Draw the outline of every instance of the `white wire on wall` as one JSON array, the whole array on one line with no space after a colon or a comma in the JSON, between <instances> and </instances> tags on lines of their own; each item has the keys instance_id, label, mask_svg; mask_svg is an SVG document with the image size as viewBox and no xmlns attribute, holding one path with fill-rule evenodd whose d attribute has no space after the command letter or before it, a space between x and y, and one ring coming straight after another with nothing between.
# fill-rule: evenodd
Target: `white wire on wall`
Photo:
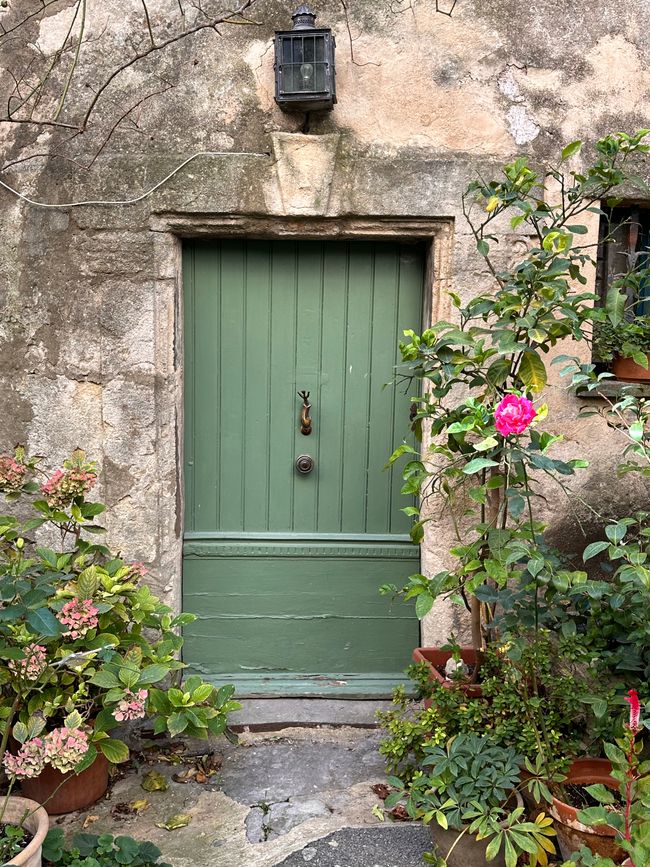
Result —
<instances>
[{"instance_id":1,"label":"white wire on wall","mask_svg":"<svg viewBox=\"0 0 650 867\"><path fill-rule=\"evenodd\" d=\"M207 151L196 153L186 159L171 172L147 191L134 198L123 200L92 200L63 203L50 203L35 201L12 187L0 179L0 186L13 194L20 199L33 206L50 209L62 209L86 206L123 206L135 204L145 199L165 184L180 171L191 162L201 156L245 156L270 158L270 153L242 152L217 152Z\"/></svg>"}]
</instances>

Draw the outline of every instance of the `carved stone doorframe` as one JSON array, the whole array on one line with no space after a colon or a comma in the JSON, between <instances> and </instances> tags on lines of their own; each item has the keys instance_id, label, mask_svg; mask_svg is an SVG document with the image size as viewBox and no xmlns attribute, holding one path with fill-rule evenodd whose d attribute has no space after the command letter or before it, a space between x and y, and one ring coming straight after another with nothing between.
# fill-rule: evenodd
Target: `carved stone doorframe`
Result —
<instances>
[{"instance_id":1,"label":"carved stone doorframe","mask_svg":"<svg viewBox=\"0 0 650 867\"><path fill-rule=\"evenodd\" d=\"M180 608L182 596L182 569L184 482L182 469L183 405L182 243L184 238L210 237L216 238L352 240L359 239L396 241L402 243L424 242L427 246L423 319L425 324L449 318L451 309L449 295L452 278L451 266L454 235L454 220L449 218L397 217L392 216L338 217L215 215L176 213L152 214L150 225L154 240L156 315L156 365L159 377L156 387L158 429L157 448L163 494L158 505L158 547L161 574L168 577L159 587L167 602L176 609Z\"/></svg>"}]
</instances>

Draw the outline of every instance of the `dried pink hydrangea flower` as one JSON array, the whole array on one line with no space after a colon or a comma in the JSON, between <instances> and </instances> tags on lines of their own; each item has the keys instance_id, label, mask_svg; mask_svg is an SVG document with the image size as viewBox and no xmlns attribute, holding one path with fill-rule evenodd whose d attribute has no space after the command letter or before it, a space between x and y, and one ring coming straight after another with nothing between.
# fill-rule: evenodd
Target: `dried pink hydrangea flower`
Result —
<instances>
[{"instance_id":1,"label":"dried pink hydrangea flower","mask_svg":"<svg viewBox=\"0 0 650 867\"><path fill-rule=\"evenodd\" d=\"M23 485L27 471L27 467L12 457L8 456L0 456L0 491L7 493L18 491Z\"/></svg>"},{"instance_id":2,"label":"dried pink hydrangea flower","mask_svg":"<svg viewBox=\"0 0 650 867\"><path fill-rule=\"evenodd\" d=\"M526 430L537 415L536 411L532 403L528 398L512 394L505 395L497 406L494 413L495 421L495 426L498 432L505 436L512 434L521 434Z\"/></svg>"},{"instance_id":3,"label":"dried pink hydrangea flower","mask_svg":"<svg viewBox=\"0 0 650 867\"><path fill-rule=\"evenodd\" d=\"M45 738L45 759L56 769L63 773L71 771L80 763L87 752L89 747L87 734L81 728L73 728L61 727L47 734Z\"/></svg>"},{"instance_id":4,"label":"dried pink hydrangea flower","mask_svg":"<svg viewBox=\"0 0 650 867\"><path fill-rule=\"evenodd\" d=\"M37 644L29 644L22 649L26 656L20 660L9 660L8 667L11 672L25 680L32 681L36 681L48 666L45 647Z\"/></svg>"},{"instance_id":5,"label":"dried pink hydrangea flower","mask_svg":"<svg viewBox=\"0 0 650 867\"><path fill-rule=\"evenodd\" d=\"M36 777L43 771L46 761L45 741L38 737L27 741L21 747L15 756L6 751L3 760L3 765L7 775L18 780Z\"/></svg>"},{"instance_id":6,"label":"dried pink hydrangea flower","mask_svg":"<svg viewBox=\"0 0 650 867\"><path fill-rule=\"evenodd\" d=\"M14 756L7 751L3 759L4 769L9 776L18 780L32 778L38 776L48 764L63 773L73 771L83 759L89 748L88 736L85 731L79 728L68 728L64 726L46 734L44 738L36 737L25 742Z\"/></svg>"},{"instance_id":7,"label":"dried pink hydrangea flower","mask_svg":"<svg viewBox=\"0 0 650 867\"><path fill-rule=\"evenodd\" d=\"M144 564L140 562L135 562L129 565L129 575L136 578L143 578L147 575L148 571Z\"/></svg>"},{"instance_id":8,"label":"dried pink hydrangea flower","mask_svg":"<svg viewBox=\"0 0 650 867\"><path fill-rule=\"evenodd\" d=\"M135 693L130 690L126 690L124 697L118 704L113 713L115 720L119 722L143 718L145 715L145 704L148 694L147 690L142 689Z\"/></svg>"},{"instance_id":9,"label":"dried pink hydrangea flower","mask_svg":"<svg viewBox=\"0 0 650 867\"><path fill-rule=\"evenodd\" d=\"M45 494L48 505L53 509L63 508L71 504L73 500L88 493L97 481L97 473L91 464L76 466L63 470L57 470L41 487L41 491Z\"/></svg>"},{"instance_id":10,"label":"dried pink hydrangea flower","mask_svg":"<svg viewBox=\"0 0 650 867\"><path fill-rule=\"evenodd\" d=\"M90 599L81 599L75 598L64 604L61 610L57 615L58 620L62 625L70 627L64 634L71 637L74 640L84 636L90 630L98 626L98 620L97 616L99 612Z\"/></svg>"}]
</instances>

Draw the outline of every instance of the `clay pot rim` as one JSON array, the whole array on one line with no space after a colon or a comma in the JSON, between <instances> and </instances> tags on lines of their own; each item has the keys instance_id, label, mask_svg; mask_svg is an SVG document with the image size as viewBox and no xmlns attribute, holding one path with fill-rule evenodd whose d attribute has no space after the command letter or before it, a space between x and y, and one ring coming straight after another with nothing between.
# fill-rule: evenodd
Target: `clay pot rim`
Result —
<instances>
[{"instance_id":1,"label":"clay pot rim","mask_svg":"<svg viewBox=\"0 0 650 867\"><path fill-rule=\"evenodd\" d=\"M8 797L7 806L10 810L14 806L21 814L29 810L29 815L25 824L26 829L34 836L26 847L8 863L17 867L28 862L34 856L38 854L49 830L49 818L47 813L41 805L30 799L13 795ZM13 824L15 820L7 819L6 824Z\"/></svg>"},{"instance_id":2,"label":"clay pot rim","mask_svg":"<svg viewBox=\"0 0 650 867\"><path fill-rule=\"evenodd\" d=\"M444 665L452 656L451 651L444 651L434 646L415 648L412 653L413 662L419 663L424 662L430 667L430 679L437 681L445 688L449 689L460 688L468 698L483 698L482 688L480 684L468 684L458 683L444 677L437 669L436 665ZM470 647L461 647L461 658L465 663L476 664L476 651ZM440 662L435 662L431 659L434 655L440 657Z\"/></svg>"},{"instance_id":3,"label":"clay pot rim","mask_svg":"<svg viewBox=\"0 0 650 867\"><path fill-rule=\"evenodd\" d=\"M600 783L612 789L618 789L618 782L611 775L611 763L608 759L584 757L573 761L567 773L566 783L577 785L589 785ZM549 812L554 819L569 827L584 833L607 837L615 837L617 832L613 827L608 825L586 826L577 819L578 809L554 796L552 804L549 808Z\"/></svg>"},{"instance_id":4,"label":"clay pot rim","mask_svg":"<svg viewBox=\"0 0 650 867\"><path fill-rule=\"evenodd\" d=\"M615 354L612 361L612 372L614 372L616 379L623 382L636 383L650 383L650 364L647 369L635 362L633 358ZM650 362L650 352L646 353Z\"/></svg>"}]
</instances>

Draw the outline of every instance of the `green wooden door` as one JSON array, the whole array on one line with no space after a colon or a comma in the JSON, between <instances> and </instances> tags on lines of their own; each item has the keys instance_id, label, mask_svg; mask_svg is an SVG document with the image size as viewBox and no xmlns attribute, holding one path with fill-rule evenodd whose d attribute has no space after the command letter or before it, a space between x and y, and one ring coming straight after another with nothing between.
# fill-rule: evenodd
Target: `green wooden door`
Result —
<instances>
[{"instance_id":1,"label":"green wooden door","mask_svg":"<svg viewBox=\"0 0 650 867\"><path fill-rule=\"evenodd\" d=\"M184 252L185 326L185 464L184 609L199 616L186 631L185 661L205 676L220 682L234 680L241 694L385 695L399 679L418 640L418 624L410 609L378 594L380 584L399 581L418 569L418 548L410 544L399 475L383 470L389 454L408 428L409 397L384 386L393 376L401 330L421 322L423 258L419 247L380 242L211 241L188 242ZM300 433L300 390L309 391L313 429L309 437ZM316 466L307 476L296 471L295 461L300 454L310 454Z\"/></svg>"}]
</instances>

